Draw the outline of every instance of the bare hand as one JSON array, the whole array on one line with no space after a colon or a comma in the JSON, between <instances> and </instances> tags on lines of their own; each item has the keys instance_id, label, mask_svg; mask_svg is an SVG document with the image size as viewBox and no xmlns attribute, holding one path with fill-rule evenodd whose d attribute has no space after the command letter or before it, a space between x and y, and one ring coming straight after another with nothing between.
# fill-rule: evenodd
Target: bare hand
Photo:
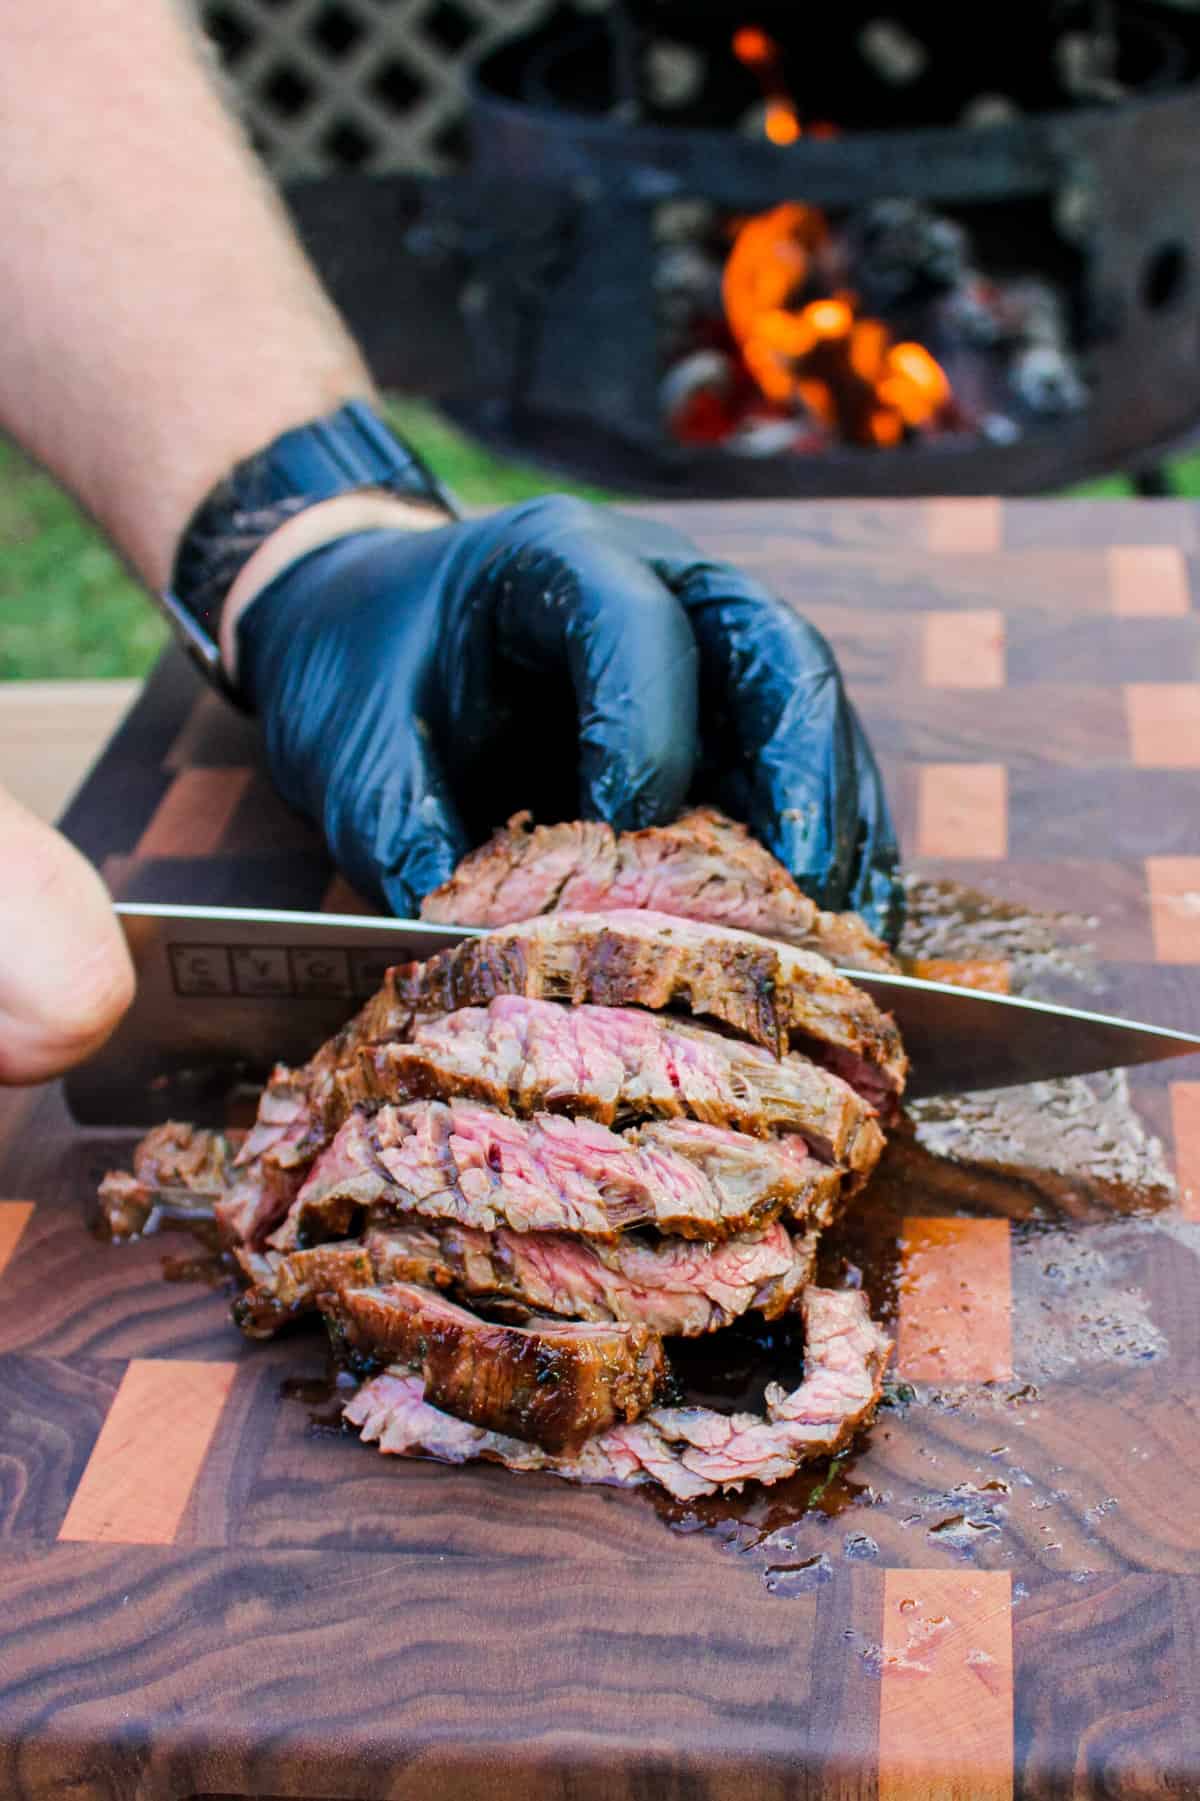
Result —
<instances>
[{"instance_id":1,"label":"bare hand","mask_svg":"<svg viewBox=\"0 0 1200 1801\"><path fill-rule=\"evenodd\" d=\"M58 833L44 824L0 789L0 833L5 879L0 895L0 1083L17 1084L47 1080L90 1055L107 1038L131 1002L135 983L129 956L106 891L94 868Z\"/></svg>"}]
</instances>

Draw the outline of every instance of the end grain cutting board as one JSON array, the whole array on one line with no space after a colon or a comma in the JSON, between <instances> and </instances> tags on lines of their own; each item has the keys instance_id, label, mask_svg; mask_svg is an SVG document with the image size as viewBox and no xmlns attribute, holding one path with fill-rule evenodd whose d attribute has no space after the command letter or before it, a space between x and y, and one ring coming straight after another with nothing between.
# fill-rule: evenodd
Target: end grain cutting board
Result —
<instances>
[{"instance_id":1,"label":"end grain cutting board","mask_svg":"<svg viewBox=\"0 0 1200 1801\"><path fill-rule=\"evenodd\" d=\"M323 1363L315 1336L250 1347L232 1331L223 1292L179 1277L203 1272L184 1238L104 1248L84 1228L94 1177L131 1145L71 1128L56 1090L4 1101L0 1161L0 1789L7 1796L161 1797L684 1798L1081 1796L1200 1790L1200 1432L1200 1068L1182 1063L1137 1076L1137 1108L1176 1161L1181 1194L1145 1219L1105 1213L1104 1185L1053 1189L1072 1221L1054 1223L1035 1176L985 1174L965 1189L911 1145L879 1210L866 1268L900 1334L894 1405L833 1477L672 1523L646 1494L574 1489L552 1479L386 1460L310 1420ZM663 509L714 552L748 564L833 638L882 757L911 862L1030 908L1090 913L1103 1005L1194 1030L1200 1015L1200 625L1194 569L1200 514L1179 504L961 503ZM252 734L169 657L69 813L68 829L127 897L341 910L352 903L307 828L272 797ZM1006 980L1001 933L982 974Z\"/></svg>"}]
</instances>

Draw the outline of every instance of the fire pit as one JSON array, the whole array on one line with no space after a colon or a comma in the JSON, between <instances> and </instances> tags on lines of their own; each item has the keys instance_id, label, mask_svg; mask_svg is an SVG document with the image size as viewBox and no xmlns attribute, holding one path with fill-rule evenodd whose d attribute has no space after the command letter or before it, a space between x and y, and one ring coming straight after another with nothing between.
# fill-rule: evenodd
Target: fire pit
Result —
<instances>
[{"instance_id":1,"label":"fire pit","mask_svg":"<svg viewBox=\"0 0 1200 1801\"><path fill-rule=\"evenodd\" d=\"M599 12L563 7L537 32L509 42L480 69L472 113L473 162L467 180L434 191L421 231L455 235L463 261L461 300L475 357L469 396L452 400L454 414L485 440L596 479L649 492L780 495L1022 492L1153 461L1200 420L1200 11L1174 4L1018 4L985 19L913 3L885 14L856 0L828 9L629 0Z\"/></svg>"}]
</instances>

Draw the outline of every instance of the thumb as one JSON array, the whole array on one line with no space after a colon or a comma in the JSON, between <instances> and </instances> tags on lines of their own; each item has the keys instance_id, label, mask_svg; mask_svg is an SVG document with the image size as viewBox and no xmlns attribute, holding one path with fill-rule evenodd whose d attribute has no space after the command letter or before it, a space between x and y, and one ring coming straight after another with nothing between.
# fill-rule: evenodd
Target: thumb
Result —
<instances>
[{"instance_id":1,"label":"thumb","mask_svg":"<svg viewBox=\"0 0 1200 1801\"><path fill-rule=\"evenodd\" d=\"M132 1000L135 982L127 949L105 888L94 868L61 836L0 789L0 839L7 873L0 895L0 1082L14 1084L47 1080L87 1057L106 1039Z\"/></svg>"}]
</instances>

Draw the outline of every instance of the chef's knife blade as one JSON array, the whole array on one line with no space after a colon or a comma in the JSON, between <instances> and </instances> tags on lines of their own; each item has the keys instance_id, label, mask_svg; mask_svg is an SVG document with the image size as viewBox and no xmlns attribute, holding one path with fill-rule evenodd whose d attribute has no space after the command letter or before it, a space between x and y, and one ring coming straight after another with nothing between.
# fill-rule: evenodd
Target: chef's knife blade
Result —
<instances>
[{"instance_id":1,"label":"chef's knife blade","mask_svg":"<svg viewBox=\"0 0 1200 1801\"><path fill-rule=\"evenodd\" d=\"M1057 1077L1078 1075L1200 1053L1200 1037L1114 1017L1020 997L926 981L898 974L846 970L842 971L873 996L881 1008L894 1014L912 1065L906 1093L911 1098L1010 1086Z\"/></svg>"},{"instance_id":2,"label":"chef's knife blade","mask_svg":"<svg viewBox=\"0 0 1200 1801\"><path fill-rule=\"evenodd\" d=\"M117 908L138 970L137 998L110 1044L67 1082L68 1101L77 1119L90 1124L128 1125L170 1116L222 1120L237 1082L257 1083L274 1061L300 1062L339 1027L380 982L389 964L429 957L477 930L371 917L121 903ZM1079 1010L897 975L844 971L896 1017L913 1065L908 1090L911 1096L960 1092L1109 1069L1200 1052L1200 1037Z\"/></svg>"}]
</instances>

